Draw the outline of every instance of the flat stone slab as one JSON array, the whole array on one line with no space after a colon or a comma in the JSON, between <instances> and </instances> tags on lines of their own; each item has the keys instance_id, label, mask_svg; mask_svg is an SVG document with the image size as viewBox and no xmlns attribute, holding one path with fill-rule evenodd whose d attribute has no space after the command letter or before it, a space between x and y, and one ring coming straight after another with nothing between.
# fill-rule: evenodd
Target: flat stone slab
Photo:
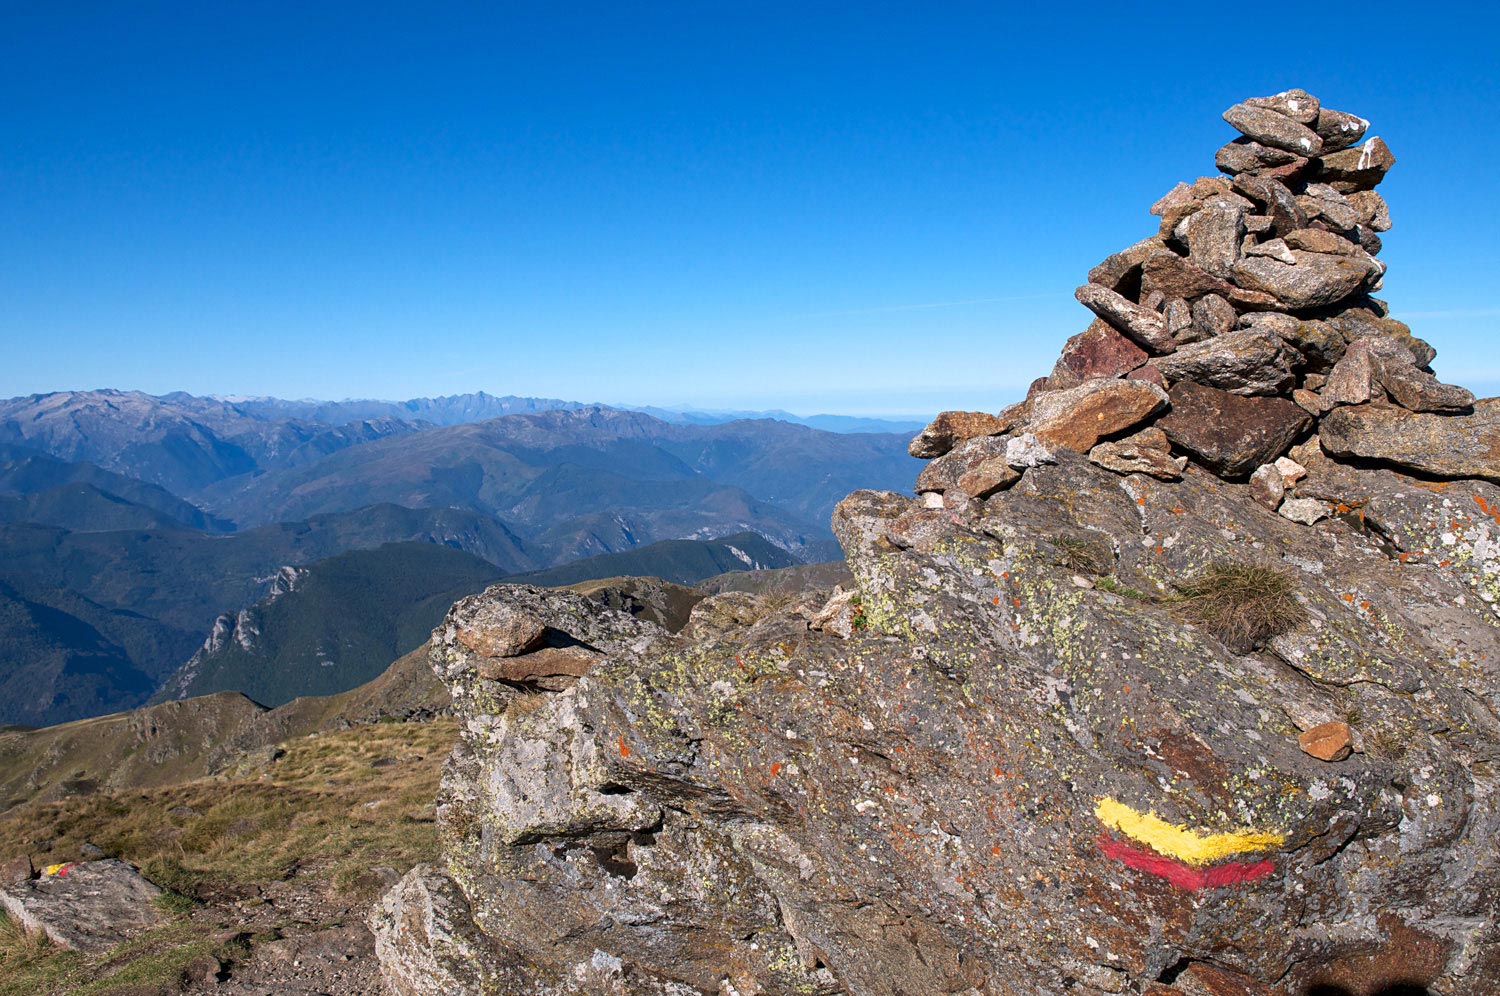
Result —
<instances>
[{"instance_id":1,"label":"flat stone slab","mask_svg":"<svg viewBox=\"0 0 1500 996\"><path fill-rule=\"evenodd\" d=\"M0 905L29 932L45 934L54 943L86 953L102 952L163 922L152 901L163 891L142 877L135 868L114 858L60 866L36 879L0 887Z\"/></svg>"}]
</instances>

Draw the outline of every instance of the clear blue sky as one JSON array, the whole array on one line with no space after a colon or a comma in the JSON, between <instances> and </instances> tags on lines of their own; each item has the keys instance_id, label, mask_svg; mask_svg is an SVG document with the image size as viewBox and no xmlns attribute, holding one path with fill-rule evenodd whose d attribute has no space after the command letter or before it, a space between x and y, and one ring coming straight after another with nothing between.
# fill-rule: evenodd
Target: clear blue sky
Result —
<instances>
[{"instance_id":1,"label":"clear blue sky","mask_svg":"<svg viewBox=\"0 0 1500 996\"><path fill-rule=\"evenodd\" d=\"M1500 377L1497 227L1500 223L1499 20L1492 5L1187 5L1175 16L1141 4L442 4L8 2L0 20L0 396L101 386L201 393L400 398L477 390L605 401L873 413L998 406L1051 366L1062 341L1087 323L1070 292L1100 257L1155 230L1146 207L1175 181L1213 172L1212 151L1234 134L1218 114L1237 99L1299 85L1371 120L1400 160L1382 189L1393 205L1385 296L1439 351L1439 374L1493 392Z\"/></svg>"}]
</instances>

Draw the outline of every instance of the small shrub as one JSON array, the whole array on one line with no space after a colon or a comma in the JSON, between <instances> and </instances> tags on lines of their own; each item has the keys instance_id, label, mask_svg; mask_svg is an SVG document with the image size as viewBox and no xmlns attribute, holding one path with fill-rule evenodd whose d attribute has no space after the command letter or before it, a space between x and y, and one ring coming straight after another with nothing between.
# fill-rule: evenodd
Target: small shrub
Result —
<instances>
[{"instance_id":1,"label":"small shrub","mask_svg":"<svg viewBox=\"0 0 1500 996\"><path fill-rule=\"evenodd\" d=\"M1272 637L1288 631L1305 620L1306 611L1296 597L1296 582L1288 572L1262 566L1221 562L1208 565L1195 577L1179 586L1176 601L1189 618L1237 652L1246 652L1263 644Z\"/></svg>"}]
</instances>

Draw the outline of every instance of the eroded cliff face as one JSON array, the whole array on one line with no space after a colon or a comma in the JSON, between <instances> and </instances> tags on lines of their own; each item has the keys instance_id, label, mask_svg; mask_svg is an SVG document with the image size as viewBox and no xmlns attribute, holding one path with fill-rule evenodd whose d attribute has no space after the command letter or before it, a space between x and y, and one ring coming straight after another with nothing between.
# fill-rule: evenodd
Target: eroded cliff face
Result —
<instances>
[{"instance_id":1,"label":"eroded cliff face","mask_svg":"<svg viewBox=\"0 0 1500 996\"><path fill-rule=\"evenodd\" d=\"M1184 307L1099 298L1122 338L1132 323L1150 332L1112 373L1063 362L1020 412L949 414L913 443L931 462L915 495L858 491L838 506L834 525L856 580L854 591L767 598L731 593L704 600L680 635L566 593L504 585L458 603L434 636L433 662L465 721L439 804L446 860L410 873L371 915L387 983L394 994L983 993L1301 994L1320 984L1356 996L1403 984L1474 996L1500 988L1500 624L1500 492L1495 451L1446 472L1375 454L1354 420L1402 420L1401 393L1415 383L1423 418L1462 422L1490 409L1436 383L1406 328L1374 316L1347 339L1332 318L1365 309L1378 266L1302 260L1287 245L1248 256L1242 208L1238 243L1227 247L1198 230L1188 251L1225 273ZM1294 92L1225 116L1258 134L1219 156L1292 182L1317 159L1264 143L1341 142L1353 116L1319 118ZM1254 298L1246 287L1281 250L1354 296L1331 306ZM1246 630L1215 622L1260 585L1283 601ZM1151 249L1115 281L1145 301L1141 273L1186 272ZM1334 393L1299 336L1331 371L1361 338L1399 344L1360 346ZM1281 345L1234 339L1241 316L1279 313L1262 331ZM1207 347L1173 338L1168 310L1184 331L1201 311ZM1193 396L1199 388L1257 402L1245 414ZM1324 448L1317 434L1328 422L1359 445ZM1205 585L1228 569L1251 579L1249 587ZM1311 294L1296 273L1286 295ZM1213 424L1220 408L1243 421Z\"/></svg>"}]
</instances>

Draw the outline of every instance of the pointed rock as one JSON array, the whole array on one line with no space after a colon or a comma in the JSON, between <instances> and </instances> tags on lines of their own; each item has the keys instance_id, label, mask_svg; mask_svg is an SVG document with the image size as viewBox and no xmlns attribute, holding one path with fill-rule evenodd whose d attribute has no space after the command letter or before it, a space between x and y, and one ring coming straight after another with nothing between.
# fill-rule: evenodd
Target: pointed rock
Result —
<instances>
[{"instance_id":1,"label":"pointed rock","mask_svg":"<svg viewBox=\"0 0 1500 996\"><path fill-rule=\"evenodd\" d=\"M1147 362L1149 354L1102 319L1096 318L1085 331L1067 340L1054 370L1054 375L1071 375L1079 382L1098 377L1120 377Z\"/></svg>"},{"instance_id":2,"label":"pointed rock","mask_svg":"<svg viewBox=\"0 0 1500 996\"><path fill-rule=\"evenodd\" d=\"M1167 331L1163 315L1132 302L1115 292L1096 284L1085 284L1075 290L1076 299L1117 330L1151 352L1157 354L1170 353L1175 347L1175 343Z\"/></svg>"},{"instance_id":3,"label":"pointed rock","mask_svg":"<svg viewBox=\"0 0 1500 996\"><path fill-rule=\"evenodd\" d=\"M960 442L975 437L1001 434L1010 427L1002 418L984 412L946 411L941 413L910 442L908 449L911 456L922 459L929 459L941 456L951 450Z\"/></svg>"}]
</instances>

